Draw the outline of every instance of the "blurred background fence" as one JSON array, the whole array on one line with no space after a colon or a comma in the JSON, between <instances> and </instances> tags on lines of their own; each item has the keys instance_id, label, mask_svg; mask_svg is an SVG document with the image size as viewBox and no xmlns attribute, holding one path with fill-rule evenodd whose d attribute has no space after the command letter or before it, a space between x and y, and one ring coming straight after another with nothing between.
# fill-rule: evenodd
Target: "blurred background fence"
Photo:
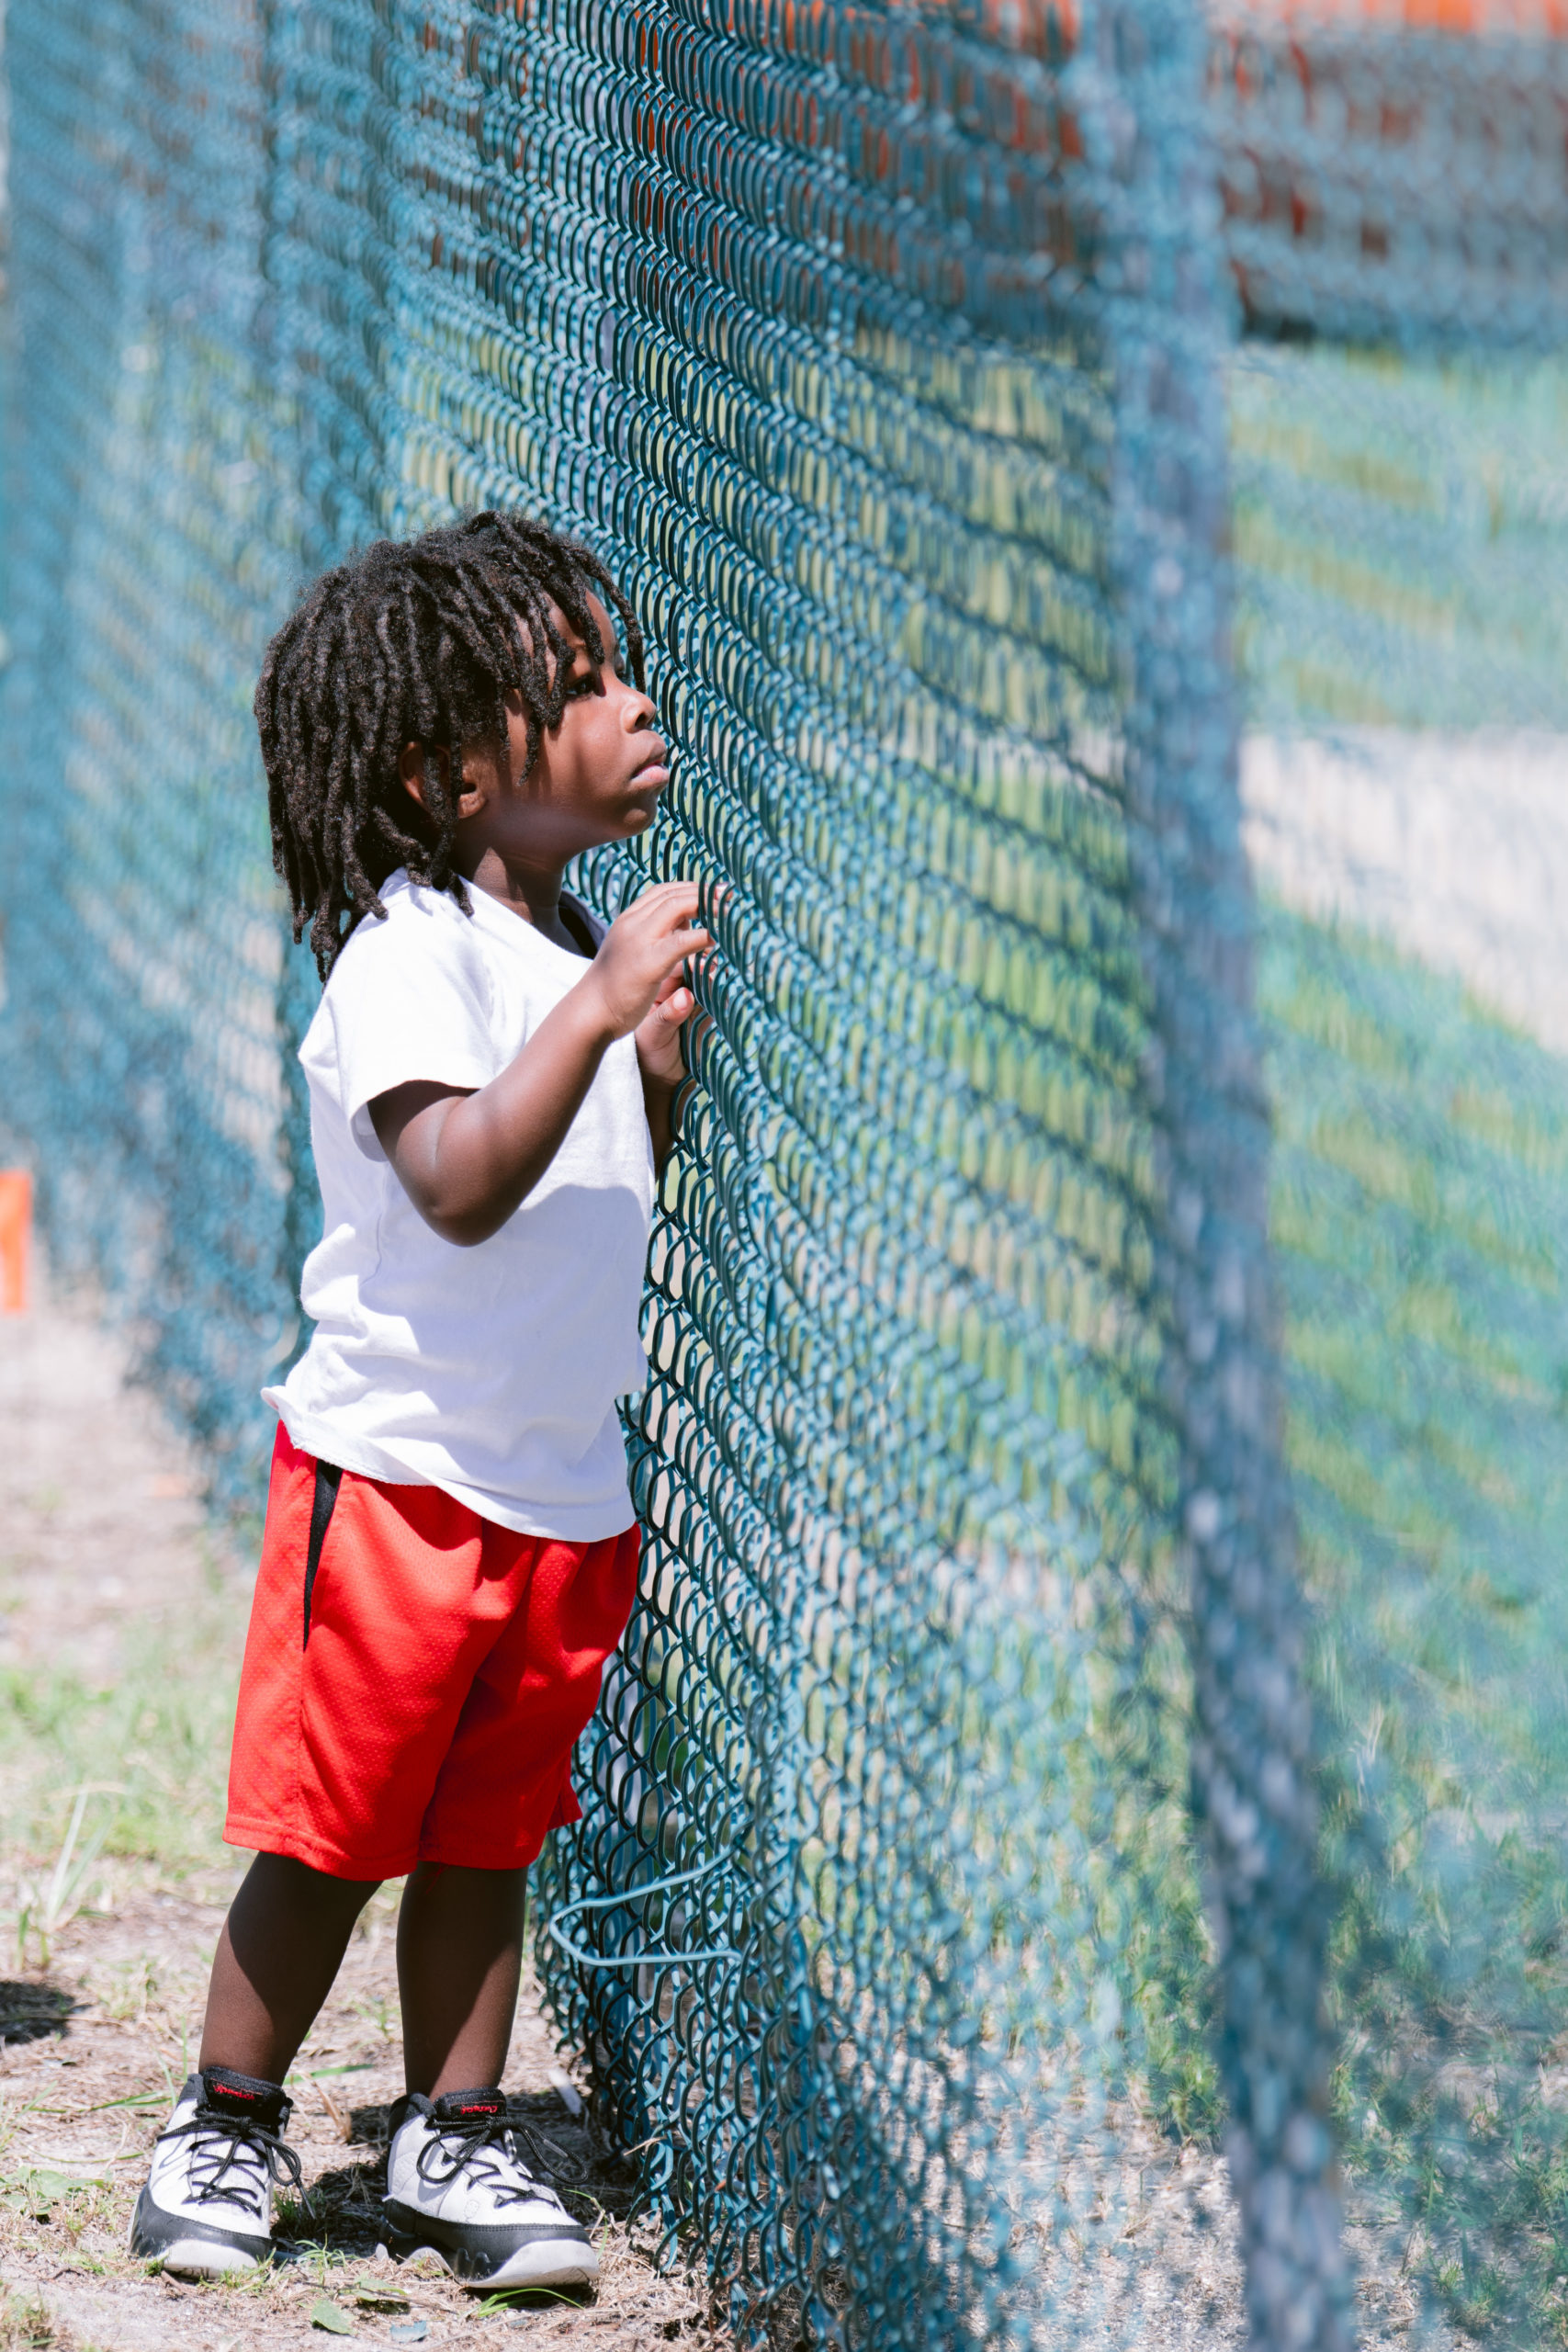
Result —
<instances>
[{"instance_id":1,"label":"blurred background fence","mask_svg":"<svg viewBox=\"0 0 1568 2352\"><path fill-rule=\"evenodd\" d=\"M1568 49L1551 15L1428 18L986 0L907 7L713 0L9 0L1 915L0 1124L36 1176L52 1262L133 1326L147 1379L205 1442L220 1503L254 1509L268 1432L255 1391L299 1341L294 1277L316 1211L292 1053L316 984L280 922L248 706L261 649L301 580L351 546L487 503L523 504L591 537L640 607L678 773L656 834L581 877L607 911L652 872L725 881L699 1105L664 1182L648 1280L649 1391L627 1412L647 1544L642 1601L585 1760L589 1814L541 1868L539 1967L668 2231L705 2255L744 2341L771 2345L1177 2344L1186 2330L1329 2346L1356 2325L1340 2228L1371 2280L1403 2279L1427 2329L1544 2344L1568 2333L1565 1600L1568 809L1562 641L1568 553ZM1225 2147L1247 2310L1238 2320L1206 2150Z\"/></svg>"}]
</instances>

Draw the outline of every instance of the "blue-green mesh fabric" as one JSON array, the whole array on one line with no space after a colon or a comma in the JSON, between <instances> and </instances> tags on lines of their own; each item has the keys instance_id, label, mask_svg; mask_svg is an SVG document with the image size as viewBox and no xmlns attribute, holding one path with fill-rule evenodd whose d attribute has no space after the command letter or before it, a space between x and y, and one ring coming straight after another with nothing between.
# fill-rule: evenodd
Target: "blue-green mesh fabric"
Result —
<instances>
[{"instance_id":1,"label":"blue-green mesh fabric","mask_svg":"<svg viewBox=\"0 0 1568 2352\"><path fill-rule=\"evenodd\" d=\"M255 27L223 14L85 4L17 14L6 28L11 113L6 568L14 664L6 688L4 1123L36 1158L45 1227L58 1264L103 1282L132 1322L147 1375L208 1445L219 1487L252 1498L264 1432L256 1369L288 1353L297 1326L284 1236L288 1174L278 1148L282 1078L274 1015L281 939L248 704L261 651L290 580L270 534L290 494L274 459L268 395L255 345L262 166L260 62Z\"/></svg>"},{"instance_id":2,"label":"blue-green mesh fabric","mask_svg":"<svg viewBox=\"0 0 1568 2352\"><path fill-rule=\"evenodd\" d=\"M537 1874L538 1965L667 2238L707 2262L742 2342L903 2346L1179 2342L1183 2328L1329 2347L1354 2325L1340 2236L1404 2313L1543 2342L1561 2290L1561 1708L1562 1038L1540 1026L1528 938L1493 949L1431 899L1423 827L1468 775L1548 774L1562 689L1551 624L1564 574L1561 55L1552 41L1213 29L1177 6L711 5L10 0L11 239L7 392L4 1120L41 1176L50 1249L134 1319L150 1377L207 1439L230 1498L259 1494L262 1377L297 1344L292 1279L315 1207L291 1054L315 985L282 931L246 707L261 648L297 582L354 545L487 503L525 506L590 537L639 606L677 773L656 831L578 877L606 913L653 874L702 877L719 940L694 1105L661 1185L644 1317L651 1379L626 1416L646 1548L640 1605L580 1764L586 1815Z\"/></svg>"}]
</instances>

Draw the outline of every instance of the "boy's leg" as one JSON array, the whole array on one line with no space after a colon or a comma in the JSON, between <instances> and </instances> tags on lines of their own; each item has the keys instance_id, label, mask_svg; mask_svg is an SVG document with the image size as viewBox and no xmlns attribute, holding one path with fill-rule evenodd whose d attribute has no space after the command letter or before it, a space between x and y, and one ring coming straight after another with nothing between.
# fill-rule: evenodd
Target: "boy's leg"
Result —
<instances>
[{"instance_id":1,"label":"boy's leg","mask_svg":"<svg viewBox=\"0 0 1568 2352\"><path fill-rule=\"evenodd\" d=\"M408 2088L433 2097L450 2089L492 2085L502 2078L513 2028L520 1976L526 1873L420 1863L407 1883L400 1914L397 1946ZM256 1858L230 1911L215 1956L198 2066L219 2066L280 2083L332 1986L357 1917L378 1883L332 1879L290 1858L265 1855Z\"/></svg>"},{"instance_id":2,"label":"boy's leg","mask_svg":"<svg viewBox=\"0 0 1568 2352\"><path fill-rule=\"evenodd\" d=\"M421 1862L408 1881L400 1914L397 1945L407 2089L434 2098L448 2091L497 2085L502 2080L513 2022L520 1977L526 1872L523 1870L486 1870Z\"/></svg>"},{"instance_id":3,"label":"boy's leg","mask_svg":"<svg viewBox=\"0 0 1568 2352\"><path fill-rule=\"evenodd\" d=\"M502 1597L511 1601L474 1673L421 1829L423 1851L461 1859L421 1861L408 1882L400 1921L399 1955L408 2091L426 2098L500 2084L510 2040L521 1966L526 1869L503 1866L509 1854L536 1855L548 1828L581 1817L568 1776L572 1750L599 1698L603 1667L624 1632L636 1595L640 1541L637 1528L585 1545L523 1537L491 1525L484 1535L489 1606Z\"/></svg>"},{"instance_id":4,"label":"boy's leg","mask_svg":"<svg viewBox=\"0 0 1568 2352\"><path fill-rule=\"evenodd\" d=\"M391 2110L385 2210L393 2250L434 2249L457 2277L476 2289L588 2286L598 2276L600 2259L586 2227L567 2211L557 2191L533 2170L525 2139L511 2120L501 2083L511 2037L520 1974L526 1871L421 1862L408 1882L400 1916L398 1951L408 2091Z\"/></svg>"},{"instance_id":5,"label":"boy's leg","mask_svg":"<svg viewBox=\"0 0 1568 2352\"><path fill-rule=\"evenodd\" d=\"M198 2069L218 2066L280 2085L332 1986L359 1913L379 1883L333 1878L285 1855L260 1854L254 1859L231 1909L219 1941L210 1980Z\"/></svg>"},{"instance_id":6,"label":"boy's leg","mask_svg":"<svg viewBox=\"0 0 1568 2352\"><path fill-rule=\"evenodd\" d=\"M536 1855L549 1826L580 1817L570 1786L570 1752L598 1698L603 1663L621 1635L635 1597L638 1541L635 1530L583 1546L487 1527L474 1604L490 1622L420 1829L422 1860L406 1890L398 1939L408 2090L392 2110L385 2209L392 2245L435 2249L456 2275L478 2288L585 2286L599 2274L599 2256L589 2233L538 2171L530 2136L510 2117L502 2084L520 1973L525 1857Z\"/></svg>"},{"instance_id":7,"label":"boy's leg","mask_svg":"<svg viewBox=\"0 0 1568 2352\"><path fill-rule=\"evenodd\" d=\"M150 2171L130 2221L130 2250L185 2277L228 2277L252 2270L272 2255L272 2193L280 2180L301 2186L300 2163L283 2139L291 2110L282 2082L335 1976L355 1919L378 1882L336 1880L282 1855L261 1853L254 1861L225 1921L211 1974L198 2067L178 2094L170 2121L155 2143Z\"/></svg>"}]
</instances>

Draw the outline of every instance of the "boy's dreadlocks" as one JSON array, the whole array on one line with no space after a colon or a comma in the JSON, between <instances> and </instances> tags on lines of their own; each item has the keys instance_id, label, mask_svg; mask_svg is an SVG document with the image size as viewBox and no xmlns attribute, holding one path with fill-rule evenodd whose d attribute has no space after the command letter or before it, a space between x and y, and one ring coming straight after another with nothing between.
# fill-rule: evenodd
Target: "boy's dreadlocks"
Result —
<instances>
[{"instance_id":1,"label":"boy's dreadlocks","mask_svg":"<svg viewBox=\"0 0 1568 2352\"><path fill-rule=\"evenodd\" d=\"M379 541L316 582L267 648L254 704L268 785L275 865L289 893L296 941L309 922L310 944L324 979L354 924L367 913L384 914L378 888L400 865L416 882L448 890L467 908L465 886L452 865L460 747L481 739L507 741L506 695L519 695L527 724L527 764L562 714L573 653L557 616L580 636L596 669L611 657L588 607L592 593L623 626L635 682L643 684L642 633L627 603L588 548L514 514L491 511L408 542ZM411 741L424 747L424 809L400 782L399 755ZM452 780L443 783L436 750L447 752Z\"/></svg>"}]
</instances>

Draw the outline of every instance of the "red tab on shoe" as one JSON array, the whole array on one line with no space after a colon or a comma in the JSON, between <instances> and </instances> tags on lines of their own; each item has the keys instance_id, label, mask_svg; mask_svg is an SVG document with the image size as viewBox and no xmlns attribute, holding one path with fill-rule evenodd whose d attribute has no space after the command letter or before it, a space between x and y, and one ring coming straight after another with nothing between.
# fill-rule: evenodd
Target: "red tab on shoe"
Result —
<instances>
[{"instance_id":1,"label":"red tab on shoe","mask_svg":"<svg viewBox=\"0 0 1568 2352\"><path fill-rule=\"evenodd\" d=\"M276 2134L285 2128L292 2108L281 2086L223 2067L209 2067L198 2077L201 2086L199 2104L210 2111L228 2118L248 2120Z\"/></svg>"},{"instance_id":2,"label":"red tab on shoe","mask_svg":"<svg viewBox=\"0 0 1568 2352\"><path fill-rule=\"evenodd\" d=\"M504 2117L508 2109L505 2095L497 2088L482 2087L443 2094L433 2102L433 2115L437 2122L457 2123L468 2122L485 2118Z\"/></svg>"}]
</instances>

